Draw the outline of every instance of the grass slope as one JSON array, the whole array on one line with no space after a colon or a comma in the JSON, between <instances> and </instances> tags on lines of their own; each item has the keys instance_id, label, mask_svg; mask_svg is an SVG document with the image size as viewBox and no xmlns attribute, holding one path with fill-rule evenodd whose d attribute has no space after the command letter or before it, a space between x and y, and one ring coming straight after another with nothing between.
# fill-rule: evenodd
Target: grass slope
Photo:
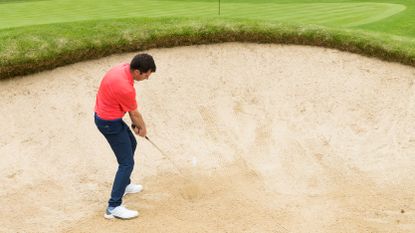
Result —
<instances>
[{"instance_id":1,"label":"grass slope","mask_svg":"<svg viewBox=\"0 0 415 233\"><path fill-rule=\"evenodd\" d=\"M114 20L86 21L75 23L58 24L5 30L0 35L0 41L6 42L0 45L0 78L26 74L88 59L102 57L110 54L159 47L168 47L181 45L200 44L236 41L266 43L281 43L314 45L335 48L346 51L364 54L415 66L415 40L402 37L391 36L386 34L377 34L361 32L357 33L353 30L340 30L314 26L299 26L266 21L225 19L163 18L159 19L145 18L133 18Z\"/></svg>"}]
</instances>

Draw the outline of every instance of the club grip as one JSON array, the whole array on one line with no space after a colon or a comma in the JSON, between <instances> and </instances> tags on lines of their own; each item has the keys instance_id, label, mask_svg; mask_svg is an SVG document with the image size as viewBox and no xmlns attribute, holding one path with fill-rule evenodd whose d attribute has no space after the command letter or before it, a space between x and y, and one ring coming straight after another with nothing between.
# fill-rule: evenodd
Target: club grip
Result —
<instances>
[{"instance_id":1,"label":"club grip","mask_svg":"<svg viewBox=\"0 0 415 233\"><path fill-rule=\"evenodd\" d=\"M133 129L137 127L135 124L131 124L131 126ZM146 136L144 137L148 140L151 140Z\"/></svg>"}]
</instances>

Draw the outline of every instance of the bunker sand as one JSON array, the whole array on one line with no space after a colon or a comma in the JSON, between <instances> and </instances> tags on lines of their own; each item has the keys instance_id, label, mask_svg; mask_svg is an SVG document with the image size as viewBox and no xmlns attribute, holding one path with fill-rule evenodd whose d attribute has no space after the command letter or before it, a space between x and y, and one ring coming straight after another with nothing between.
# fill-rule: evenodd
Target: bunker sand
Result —
<instances>
[{"instance_id":1,"label":"bunker sand","mask_svg":"<svg viewBox=\"0 0 415 233\"><path fill-rule=\"evenodd\" d=\"M131 221L105 220L103 216L116 167L116 160L106 142L93 123L93 107L100 80L109 68L121 62L129 62L135 53L124 54L76 64L29 76L0 82L1 99L0 170L0 232L366 232L415 232L415 169L415 101L415 68L329 49L314 47L228 43L221 44L150 50L158 66L157 72L147 81L136 84L138 105L147 123L149 136L177 165L186 178L182 177L170 161L164 157L147 141L139 138L133 181L144 183L143 193L125 196L124 203L127 207L139 210L141 216Z\"/></svg>"}]
</instances>

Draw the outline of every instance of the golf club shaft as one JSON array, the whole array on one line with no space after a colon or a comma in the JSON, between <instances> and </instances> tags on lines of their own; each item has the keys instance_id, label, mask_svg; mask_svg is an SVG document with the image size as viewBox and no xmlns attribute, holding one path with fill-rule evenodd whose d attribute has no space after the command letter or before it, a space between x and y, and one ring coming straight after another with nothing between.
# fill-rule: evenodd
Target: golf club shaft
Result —
<instances>
[{"instance_id":1,"label":"golf club shaft","mask_svg":"<svg viewBox=\"0 0 415 233\"><path fill-rule=\"evenodd\" d=\"M161 154L166 157L169 157L167 156L166 156L164 152L153 142L147 137L149 136L145 136L145 137L154 147L158 149Z\"/></svg>"},{"instance_id":2,"label":"golf club shaft","mask_svg":"<svg viewBox=\"0 0 415 233\"><path fill-rule=\"evenodd\" d=\"M179 173L181 176L185 178L185 177L181 171L178 167L173 161L173 160L169 159L171 158L165 154L155 143L150 140L148 136L145 136L145 139L151 143L160 153L172 163L175 168ZM137 127L136 125L132 124L131 126L133 129Z\"/></svg>"},{"instance_id":3,"label":"golf club shaft","mask_svg":"<svg viewBox=\"0 0 415 233\"><path fill-rule=\"evenodd\" d=\"M181 171L173 161L174 160L171 160L169 156L168 156L153 142L146 136L145 135L145 139L149 141L159 152L173 164L175 168L179 173L181 176L185 177L182 173Z\"/></svg>"}]
</instances>

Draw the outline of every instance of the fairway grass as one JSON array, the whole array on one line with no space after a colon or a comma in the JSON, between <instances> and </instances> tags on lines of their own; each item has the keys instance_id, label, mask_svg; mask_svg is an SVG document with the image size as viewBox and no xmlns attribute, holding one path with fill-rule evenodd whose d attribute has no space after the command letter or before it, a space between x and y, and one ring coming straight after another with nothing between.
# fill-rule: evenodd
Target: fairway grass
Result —
<instances>
[{"instance_id":1,"label":"fairway grass","mask_svg":"<svg viewBox=\"0 0 415 233\"><path fill-rule=\"evenodd\" d=\"M405 5L394 4L372 3L301 3L279 4L262 4L234 3L232 4L223 4L223 11L226 16L233 17L256 19L265 20L276 20L282 22L294 22L308 24L315 24L327 26L346 27L358 26L364 24L375 22L398 13L406 9Z\"/></svg>"},{"instance_id":2,"label":"fairway grass","mask_svg":"<svg viewBox=\"0 0 415 233\"><path fill-rule=\"evenodd\" d=\"M53 3L49 1L33 1L22 3L1 4L2 14L0 18L0 28L10 28L30 25L103 19L137 17L152 17L173 16L196 17L207 16L212 17L218 15L218 2L209 2L157 1L143 0L139 1L129 0L120 1L102 0L87 1L79 0L71 1L57 1ZM283 22L292 22L324 25L329 26L356 26L374 22L391 16L405 10L406 6L398 4L372 3L288 3L283 4L246 2L240 3L228 3L224 0L221 6L221 15L230 18L241 18L267 20L277 20Z\"/></svg>"}]
</instances>

